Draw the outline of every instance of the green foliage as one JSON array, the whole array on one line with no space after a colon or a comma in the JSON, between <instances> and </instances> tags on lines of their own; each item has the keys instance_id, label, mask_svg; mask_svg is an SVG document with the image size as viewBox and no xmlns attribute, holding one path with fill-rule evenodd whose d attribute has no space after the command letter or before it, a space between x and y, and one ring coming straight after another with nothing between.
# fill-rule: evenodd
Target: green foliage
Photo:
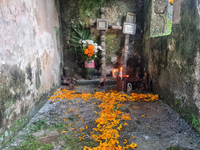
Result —
<instances>
[{"instance_id":1,"label":"green foliage","mask_svg":"<svg viewBox=\"0 0 200 150\"><path fill-rule=\"evenodd\" d=\"M82 27L80 23L79 23L77 28L72 28L73 32L74 30L74 35L70 35L71 39L70 41L69 39L70 45L70 50L74 51L75 52L80 54L81 52L82 54L82 47L80 43L78 42L81 40L85 40L89 39L90 40L92 39L90 31L90 29L86 29Z\"/></svg>"},{"instance_id":2,"label":"green foliage","mask_svg":"<svg viewBox=\"0 0 200 150\"><path fill-rule=\"evenodd\" d=\"M17 120L14 124L14 125L18 125L18 126L22 124L23 124L24 120L25 119L19 119L21 120Z\"/></svg>"},{"instance_id":3,"label":"green foliage","mask_svg":"<svg viewBox=\"0 0 200 150\"><path fill-rule=\"evenodd\" d=\"M98 145L98 142L95 141L91 139L84 139L80 141L78 137L83 135L80 134L82 133L80 133L75 136L73 133L74 132L68 132L67 134L63 134L59 139L60 141L64 141L65 142L63 146L66 148L75 150L76 149L80 150L83 148L79 148L83 146L83 145L87 145L89 147L94 147ZM85 135L89 133L84 133Z\"/></svg>"},{"instance_id":4,"label":"green foliage","mask_svg":"<svg viewBox=\"0 0 200 150\"><path fill-rule=\"evenodd\" d=\"M29 127L29 129L31 132L35 132L39 130L47 129L48 127L48 123L47 125L46 120L40 120L33 122Z\"/></svg>"},{"instance_id":5,"label":"green foliage","mask_svg":"<svg viewBox=\"0 0 200 150\"><path fill-rule=\"evenodd\" d=\"M102 4L105 0L79 0L79 4L81 5L81 13L83 18L88 17L95 19L96 17L95 13L94 12L100 9L100 8ZM99 14L99 11L98 12Z\"/></svg>"},{"instance_id":6,"label":"green foliage","mask_svg":"<svg viewBox=\"0 0 200 150\"><path fill-rule=\"evenodd\" d=\"M20 146L13 147L14 150L29 150L27 149L31 150L36 149L47 150L51 150L53 147L53 145L49 144L41 143L37 140L36 140L34 136L28 136L28 138L20 144Z\"/></svg>"},{"instance_id":7,"label":"green foliage","mask_svg":"<svg viewBox=\"0 0 200 150\"><path fill-rule=\"evenodd\" d=\"M193 116L192 121L192 125L196 127L199 126L199 123L194 114L192 114L192 118Z\"/></svg>"},{"instance_id":8,"label":"green foliage","mask_svg":"<svg viewBox=\"0 0 200 150\"><path fill-rule=\"evenodd\" d=\"M100 8L101 4L106 0L79 0L80 4L81 4L84 11L96 8Z\"/></svg>"}]
</instances>

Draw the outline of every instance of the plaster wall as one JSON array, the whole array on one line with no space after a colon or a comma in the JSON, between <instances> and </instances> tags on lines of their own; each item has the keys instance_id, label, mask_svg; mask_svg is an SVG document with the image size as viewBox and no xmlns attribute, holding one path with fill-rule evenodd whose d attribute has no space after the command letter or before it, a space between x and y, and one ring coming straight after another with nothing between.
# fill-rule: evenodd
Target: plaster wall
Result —
<instances>
[{"instance_id":1,"label":"plaster wall","mask_svg":"<svg viewBox=\"0 0 200 150\"><path fill-rule=\"evenodd\" d=\"M60 46L59 29L60 28L59 21L59 8L56 1L52 0L1 0L0 3L0 149L16 131L26 123L29 117L31 117L48 98L47 96L60 84L60 70L62 63L62 47Z\"/></svg>"},{"instance_id":2,"label":"plaster wall","mask_svg":"<svg viewBox=\"0 0 200 150\"><path fill-rule=\"evenodd\" d=\"M150 38L150 31L149 26L151 18L151 11L152 0L146 0L144 9L145 13L145 25L143 57L145 61L145 66L148 71L149 75L149 80L152 85L153 91L159 94L162 99L181 114L193 127L194 125L194 120L198 120L200 123L200 111L199 76L199 65L200 59L199 54L200 40L199 35L200 31L199 24L199 18L200 16L198 10L199 6L198 1L184 0L174 0L174 6L172 31L171 35L154 38ZM195 129L199 130L198 125Z\"/></svg>"}]
</instances>

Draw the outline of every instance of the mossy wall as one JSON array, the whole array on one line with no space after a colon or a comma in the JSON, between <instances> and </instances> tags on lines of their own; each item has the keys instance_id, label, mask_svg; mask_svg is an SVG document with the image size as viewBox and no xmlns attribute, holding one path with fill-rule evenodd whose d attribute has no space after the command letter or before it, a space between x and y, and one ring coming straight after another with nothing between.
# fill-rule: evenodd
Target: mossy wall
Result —
<instances>
[{"instance_id":1,"label":"mossy wall","mask_svg":"<svg viewBox=\"0 0 200 150\"><path fill-rule=\"evenodd\" d=\"M144 10L145 14L144 39L143 57L145 61L145 67L148 71L153 91L159 94L161 98L176 110L191 124L196 118L200 123L200 119L199 90L199 68L199 54L200 40L199 33L200 35L198 4L196 0L192 1L190 0L174 1L174 12L173 19L172 31L171 35L153 38L150 38L150 27L151 11L152 0L145 0L145 5ZM192 125L198 127L195 129L200 129L198 125Z\"/></svg>"},{"instance_id":2,"label":"mossy wall","mask_svg":"<svg viewBox=\"0 0 200 150\"><path fill-rule=\"evenodd\" d=\"M62 50L60 38L60 32L54 29L60 29L59 18L59 5L56 5L57 1L51 0L45 1L47 0L22 0L20 1L0 1L1 10L0 21L1 26L0 33L0 100L0 149L22 128L47 100L49 95L60 85L60 70L62 62Z\"/></svg>"},{"instance_id":3,"label":"mossy wall","mask_svg":"<svg viewBox=\"0 0 200 150\"><path fill-rule=\"evenodd\" d=\"M89 26L91 30L92 36L94 40L98 39L100 35L100 31L96 30L96 19L100 17L100 6L105 7L105 17L108 21L109 24L119 25L123 26L123 22L125 22L126 14L127 12L136 13L136 18L137 28L136 35L131 35L130 38L129 61L134 57L142 52L142 45L143 23L143 4L144 0L125 0L127 1L119 0L95 0L97 1L87 0L60 0L62 24L63 30L62 28L63 33L64 49L64 66L69 68L69 76L76 76L80 77L80 76L84 77L83 66L83 62L78 58L77 54L72 51L70 51L69 46L70 35L74 34L71 27L76 27L79 22L84 26ZM122 32L122 30L114 30L110 28L106 31L105 37L106 49L106 65L107 75L111 74L112 67L117 67L121 64L121 60L122 50L124 48L125 36ZM101 69L97 63L96 70L98 73ZM131 74L132 66L128 66L129 73Z\"/></svg>"}]
</instances>

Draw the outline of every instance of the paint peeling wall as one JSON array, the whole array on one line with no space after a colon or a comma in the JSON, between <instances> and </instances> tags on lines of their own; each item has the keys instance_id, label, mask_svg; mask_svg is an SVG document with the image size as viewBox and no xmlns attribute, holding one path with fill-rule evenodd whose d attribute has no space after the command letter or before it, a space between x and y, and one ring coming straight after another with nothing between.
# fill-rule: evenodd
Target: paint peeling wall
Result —
<instances>
[{"instance_id":1,"label":"paint peeling wall","mask_svg":"<svg viewBox=\"0 0 200 150\"><path fill-rule=\"evenodd\" d=\"M145 0L145 24L144 43L143 56L145 60L145 66L148 71L149 75L149 80L152 85L154 92L159 93L160 97L167 103L180 113L184 119L185 119L193 126L200 131L200 126L193 122L198 121L200 124L200 86L199 82L200 78L199 70L200 58L199 54L200 50L199 36L200 32L199 24L200 22L200 16L198 11L199 5L198 0L174 0L174 6L172 31L171 35L167 36L160 37L154 38L150 38L150 31L149 27L151 18L150 17L152 10L151 11L152 0Z\"/></svg>"},{"instance_id":2,"label":"paint peeling wall","mask_svg":"<svg viewBox=\"0 0 200 150\"><path fill-rule=\"evenodd\" d=\"M0 148L6 141L10 135L13 135L15 129L10 130L14 125L16 121L23 117L33 116L35 112L47 99L48 93L60 85L60 69L62 65L62 50L59 30L60 26L59 21L59 8L56 1L52 0L1 0L0 3Z\"/></svg>"}]
</instances>

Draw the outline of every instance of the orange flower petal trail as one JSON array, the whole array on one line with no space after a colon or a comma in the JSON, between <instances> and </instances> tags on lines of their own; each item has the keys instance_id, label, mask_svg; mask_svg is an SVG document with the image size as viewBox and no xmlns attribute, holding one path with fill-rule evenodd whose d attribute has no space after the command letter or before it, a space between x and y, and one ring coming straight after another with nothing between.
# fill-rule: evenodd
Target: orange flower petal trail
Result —
<instances>
[{"instance_id":1,"label":"orange flower petal trail","mask_svg":"<svg viewBox=\"0 0 200 150\"><path fill-rule=\"evenodd\" d=\"M119 136L119 132L124 127L121 125L128 125L128 123L123 121L124 120L131 120L131 119L128 113L123 113L125 112L120 111L120 107L124 106L123 102L128 101L134 102L137 101L151 101L158 100L158 95L146 94L139 94L133 93L130 95L123 94L115 91L111 91L107 93L103 92L96 92L93 94L88 93L78 94L74 94L77 92L64 89L60 91L56 91L53 96L50 97L49 100L54 101L56 101L60 99L64 99L69 100L77 98L80 100L85 100L83 101L89 102L89 100L96 99L101 101L102 102L98 104L98 103L99 102L93 103L97 105L100 110L100 112L95 111L93 112L100 115L95 119L96 128L93 128L93 130L91 133L92 139L100 143L97 147L93 147L93 148L85 146L83 150L108 150L106 149L124 150L130 148L135 149L138 145L134 143L129 144L131 145L120 146L118 140ZM78 114L79 120L79 121L83 122L83 118L80 118L81 113ZM79 128L79 131L81 131L89 128L86 126L83 128ZM80 141L84 139L85 135L84 135L80 137L79 138ZM124 144L127 144L128 140L127 142L126 138ZM68 112L72 111L69 107ZM143 115L141 115L141 117L146 117ZM75 128L71 128L72 131ZM140 108L138 107L133 107L136 108ZM71 123L70 125L67 126L71 126Z\"/></svg>"}]
</instances>

